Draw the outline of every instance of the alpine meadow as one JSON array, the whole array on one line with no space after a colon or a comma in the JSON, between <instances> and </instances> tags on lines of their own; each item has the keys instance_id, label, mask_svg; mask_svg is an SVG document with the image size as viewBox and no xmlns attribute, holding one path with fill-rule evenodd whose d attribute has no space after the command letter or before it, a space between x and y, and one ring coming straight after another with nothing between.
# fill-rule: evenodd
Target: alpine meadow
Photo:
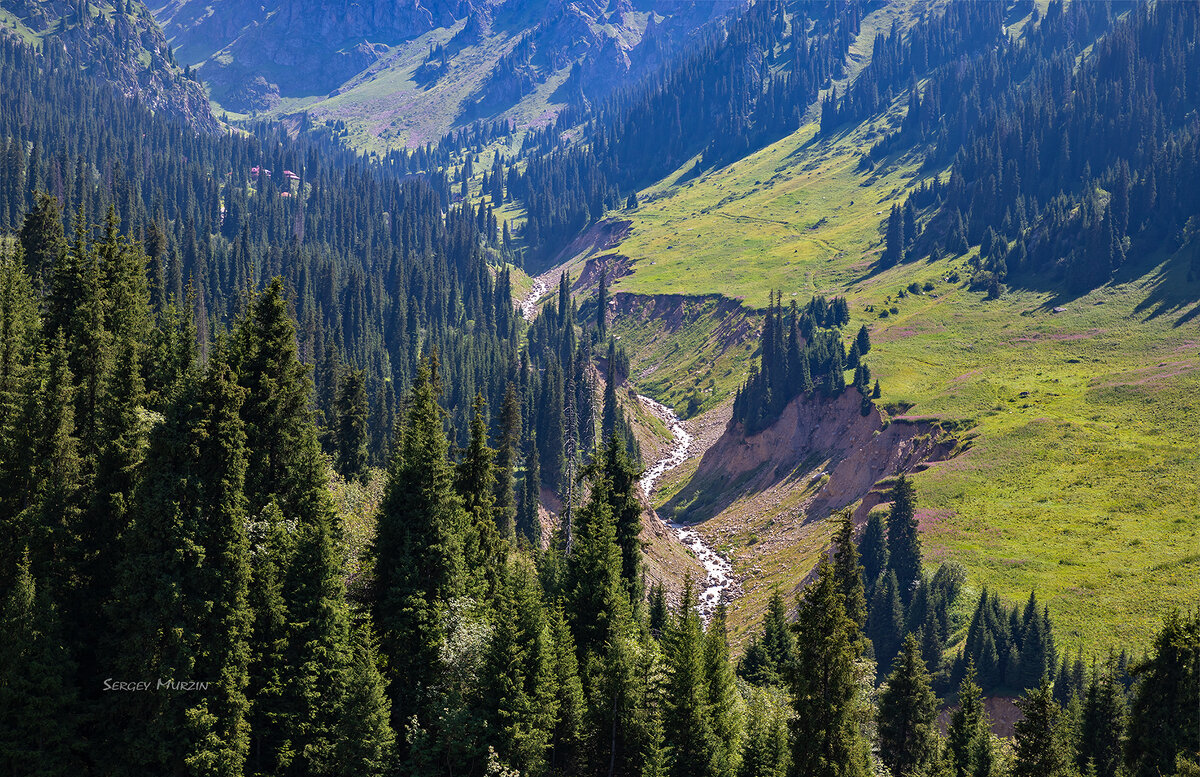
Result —
<instances>
[{"instance_id":1,"label":"alpine meadow","mask_svg":"<svg viewBox=\"0 0 1200 777\"><path fill-rule=\"evenodd\" d=\"M1200 0L160 0L0 0L0 776L57 777L1200 777Z\"/></svg>"}]
</instances>

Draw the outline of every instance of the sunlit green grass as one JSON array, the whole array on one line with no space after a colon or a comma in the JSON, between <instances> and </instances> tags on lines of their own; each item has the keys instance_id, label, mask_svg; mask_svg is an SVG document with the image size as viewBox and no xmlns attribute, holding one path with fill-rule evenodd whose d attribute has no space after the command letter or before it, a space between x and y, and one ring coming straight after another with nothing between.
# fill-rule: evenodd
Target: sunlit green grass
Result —
<instances>
[{"instance_id":1,"label":"sunlit green grass","mask_svg":"<svg viewBox=\"0 0 1200 777\"><path fill-rule=\"evenodd\" d=\"M967 277L964 257L908 264L874 273L885 214L916 182L913 159L895 160L877 176L858 170L858 151L873 142L870 127L830 141L815 141L812 126L740 162L677 185L678 174L643 192L631 237L617 250L634 258L634 271L614 288L641 294L721 294L761 309L774 288L802 304L814 293L847 296L856 328L866 322L875 344L867 360L883 387L883 402L895 412L967 420L977 435L970 451L917 475L927 562L954 558L968 565L972 587L986 586L1016 600L1035 588L1051 608L1062 641L1101 647L1144 642L1169 608L1200 602L1200 457L1194 445L1200 386L1200 318L1180 323L1200 291L1177 272L1165 276L1157 258L1132 257L1136 267L1120 280L1082 297L1058 296L1058 291L1012 290L996 301L944 279L953 272ZM680 405L692 386L709 386L727 398L748 363L731 358L706 368L704 323L693 332L655 336L652 326L629 332L645 390ZM786 583L805 572L813 549L798 547L795 558L763 573ZM913 282L934 288L914 295L904 290Z\"/></svg>"}]
</instances>

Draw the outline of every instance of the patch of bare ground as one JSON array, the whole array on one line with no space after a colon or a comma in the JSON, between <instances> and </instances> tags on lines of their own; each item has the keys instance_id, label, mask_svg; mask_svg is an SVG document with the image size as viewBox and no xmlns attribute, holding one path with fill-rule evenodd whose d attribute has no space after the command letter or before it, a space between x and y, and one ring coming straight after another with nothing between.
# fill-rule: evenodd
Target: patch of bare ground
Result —
<instances>
[{"instance_id":1,"label":"patch of bare ground","mask_svg":"<svg viewBox=\"0 0 1200 777\"><path fill-rule=\"evenodd\" d=\"M836 398L810 397L794 399L771 427L749 436L741 425L731 422L728 409L703 415L692 424L703 442L696 445L700 461L663 485L670 497L658 508L665 518L693 524L707 542L733 560L738 595L729 604L733 641L740 644L757 625L772 590L777 586L789 601L800 591L821 553L827 551L834 522L824 520L834 511L853 506L856 523L863 524L870 510L888 498L888 482L898 474L915 472L960 450L963 445L934 419L887 420L874 408L865 416L860 413L861 396L853 389Z\"/></svg>"},{"instance_id":2,"label":"patch of bare ground","mask_svg":"<svg viewBox=\"0 0 1200 777\"><path fill-rule=\"evenodd\" d=\"M1014 734L1015 723L1021 720L1023 716L1015 703L1017 697L1005 696L984 697L984 707L991 722L991 732L998 737L1011 738ZM947 732L950 724L951 718L958 705L948 705L939 710L938 725L944 735Z\"/></svg>"}]
</instances>

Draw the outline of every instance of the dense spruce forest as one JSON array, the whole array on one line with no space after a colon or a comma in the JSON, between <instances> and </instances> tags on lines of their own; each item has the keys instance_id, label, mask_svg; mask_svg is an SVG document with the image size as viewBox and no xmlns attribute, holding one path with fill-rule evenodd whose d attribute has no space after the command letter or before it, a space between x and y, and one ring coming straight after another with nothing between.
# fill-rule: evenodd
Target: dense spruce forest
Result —
<instances>
[{"instance_id":1,"label":"dense spruce forest","mask_svg":"<svg viewBox=\"0 0 1200 777\"><path fill-rule=\"evenodd\" d=\"M761 1L650 78L595 105L572 105L547 129L528 132L515 158L494 155L479 198L470 187L479 150L513 131L506 124L477 122L423 148L364 158L339 144L340 127L252 124L223 134L201 132L97 82L47 48L0 37L0 775L272 776L581 775L665 777L1149 777L1200 772L1200 611L1167 613L1152 643L1105 655L1060 632L1035 590L1018 603L972 586L962 565L924 561L914 482L902 474L883 481L887 502L856 528L850 509L831 517L837 530L793 600L777 589L747 645L731 645L724 604L702 614L695 584L653 579L644 552L643 455L623 404L630 359L609 327L606 277L594 302L577 305L568 275L530 323L513 307L513 266L538 267L603 215L635 203L638 187L695 160L695 175L793 132L842 68L869 3ZM911 152L944 171L889 214L882 266L980 245L974 283L1000 296L1005 285L1061 277L1073 288L1090 288L1117 273L1132 252L1172 251L1199 206L1187 184L1197 163L1196 4L1052 3L1021 43L1005 37L1003 3L964 2L878 37L865 74L820 105L822 137L909 99L903 126L863 156L864 170ZM866 362L873 343L842 296L785 305L777 292L764 313L757 358L733 400L731 428L761 432L796 398L818 403L856 389L866 416L882 391ZM384 481L368 548L352 553L332 484ZM994 698L1016 699L1012 738L994 734ZM528 214L517 236L497 212L515 198Z\"/></svg>"},{"instance_id":2,"label":"dense spruce forest","mask_svg":"<svg viewBox=\"0 0 1200 777\"><path fill-rule=\"evenodd\" d=\"M1049 616L1032 595L1022 612L983 592L958 660L942 655L965 577L953 563L924 573L911 480L895 479L888 517L875 512L858 547L850 512L790 618L777 592L760 633L735 665L726 633L724 607L702 623L690 582L675 603L643 574L637 472L620 433L600 433L580 474L581 497L545 546L513 532L513 474L490 445L486 403L475 400L466 448L454 453L446 432L447 372L432 349L419 362L397 426L365 582L348 591L346 547L328 483L332 458L321 451L312 388L281 279L247 295L243 310L201 356L191 308L151 306L149 255L120 231L113 207L98 233L80 221L68 243L47 197L0 258L0 479L4 544L0 652L0 764L11 774L428 775L474 774L723 775L951 775L1159 775L1192 769L1200 616L1171 615L1144 658L1059 662ZM992 737L981 692L1026 689L1011 752ZM938 696L956 684L958 705L944 737L937 729ZM819 301L807 321L837 324L839 304ZM514 392L500 416L520 418ZM569 304L565 314L541 329L571 324ZM509 420L501 445L518 437ZM30 260L39 247L51 264Z\"/></svg>"},{"instance_id":3,"label":"dense spruce forest","mask_svg":"<svg viewBox=\"0 0 1200 777\"><path fill-rule=\"evenodd\" d=\"M1052 2L1029 35L1017 41L1006 37L964 59L924 71L911 63L920 57L915 33L904 46L897 36L879 44L894 52L872 62L873 80L889 86L886 96L902 94L907 81L908 109L902 127L871 150L867 164L884 163L888 156L911 148L926 149L926 165L934 170L950 164L949 178L914 193L890 215L883 266L980 246L970 283L998 297L1006 283L1041 286L1061 281L1074 293L1098 287L1119 273L1128 258L1168 257L1190 236L1189 220L1198 208L1190 182L1200 159L1194 115L1200 99L1193 75L1200 66L1196 45L1200 11L1196 3ZM827 104L822 127L856 116L859 104L848 94L835 106ZM1197 277L1197 259L1191 257L1188 278ZM1090 48L1077 67L1075 57Z\"/></svg>"}]
</instances>

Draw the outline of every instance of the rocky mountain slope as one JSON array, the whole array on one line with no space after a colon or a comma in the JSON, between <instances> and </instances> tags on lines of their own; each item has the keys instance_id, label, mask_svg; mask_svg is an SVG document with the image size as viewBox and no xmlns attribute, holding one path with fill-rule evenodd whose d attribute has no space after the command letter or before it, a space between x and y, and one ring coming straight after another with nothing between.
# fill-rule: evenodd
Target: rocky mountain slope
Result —
<instances>
[{"instance_id":1,"label":"rocky mountain slope","mask_svg":"<svg viewBox=\"0 0 1200 777\"><path fill-rule=\"evenodd\" d=\"M146 7L138 0L116 0L112 3L70 2L63 0L0 0L0 29L31 43L43 46L48 59L55 64L79 67L98 79L112 84L125 96L139 101L157 112L182 119L201 131L212 132L219 128L202 85L177 64L162 31Z\"/></svg>"},{"instance_id":2,"label":"rocky mountain slope","mask_svg":"<svg viewBox=\"0 0 1200 777\"><path fill-rule=\"evenodd\" d=\"M303 109L314 119L343 120L362 130L361 137L352 132L350 141L361 146L378 137L386 144L419 144L436 138L453 127L476 118L511 118L520 123L533 123L572 101L595 100L616 86L654 68L707 25L744 6L746 0L590 0L583 2L528 0L369 0L353 3L321 3L314 0L276 0L264 4L233 0L174 0L154 10L181 61L197 67L217 103L232 112L284 115Z\"/></svg>"}]
</instances>

